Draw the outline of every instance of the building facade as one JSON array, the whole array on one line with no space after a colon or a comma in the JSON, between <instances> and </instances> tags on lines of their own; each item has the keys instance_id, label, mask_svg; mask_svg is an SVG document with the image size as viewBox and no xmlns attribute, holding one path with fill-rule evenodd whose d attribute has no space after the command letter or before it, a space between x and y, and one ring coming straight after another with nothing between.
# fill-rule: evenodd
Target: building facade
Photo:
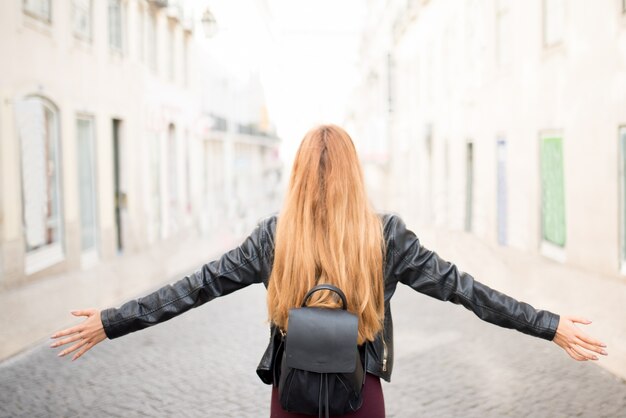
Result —
<instances>
[{"instance_id":1,"label":"building facade","mask_svg":"<svg viewBox=\"0 0 626 418\"><path fill-rule=\"evenodd\" d=\"M204 103L200 65L196 57L198 38L188 4L182 1L144 0L10 0L0 4L0 51L6 59L0 69L0 289L16 286L48 275L87 267L123 254L141 251L163 240L175 239L193 231L208 231L205 219L216 219L222 211L233 215L228 220L235 221L244 209L224 210L233 205L229 196L216 199L220 204L207 205L207 190L227 190L243 176L254 177L257 194L253 201L261 207L271 207L263 198L275 199L274 192L258 188L264 177L279 174L277 139L269 130L225 138L208 120ZM214 141L235 150L227 155L205 144ZM245 156L245 170L231 169L240 154ZM225 170L232 174L226 179L220 173ZM246 225L254 215L246 212ZM254 147L239 149L252 141ZM236 205L251 204L245 199Z\"/></svg>"},{"instance_id":2,"label":"building facade","mask_svg":"<svg viewBox=\"0 0 626 418\"><path fill-rule=\"evenodd\" d=\"M399 211L413 222L469 231L485 240L539 254L559 262L621 279L626 276L626 206L625 202L626 94L626 3L621 0L606 0L590 3L581 1L545 0L518 3L511 0L470 0L462 3L451 0L371 0L372 17L365 30L363 50L363 85L374 79L384 80L374 84L382 93L369 93L377 103L361 104L352 119L364 130L367 122L381 117L381 109L387 110L388 126L382 133L388 152L385 188L389 209ZM362 93L358 100L370 100Z\"/></svg>"}]
</instances>

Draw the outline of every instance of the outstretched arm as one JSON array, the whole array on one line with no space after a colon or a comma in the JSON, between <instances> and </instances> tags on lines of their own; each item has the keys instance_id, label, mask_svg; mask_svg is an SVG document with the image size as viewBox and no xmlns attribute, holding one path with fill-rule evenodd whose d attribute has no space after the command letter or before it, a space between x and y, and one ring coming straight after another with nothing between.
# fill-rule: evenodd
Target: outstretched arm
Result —
<instances>
[{"instance_id":1,"label":"outstretched arm","mask_svg":"<svg viewBox=\"0 0 626 418\"><path fill-rule=\"evenodd\" d=\"M218 259L203 265L200 269L176 282L165 286L146 296L126 302L118 308L110 308L100 311L89 309L72 314L88 316L84 322L76 326L55 333L52 338L68 337L56 341L51 347L56 347L74 342L75 344L58 354L62 356L79 349L73 359L80 357L85 352L107 337L111 339L163 322L220 296L226 295L254 283L259 283L266 280L269 273L269 267L266 255L266 221L262 221L240 246L227 252Z\"/></svg>"},{"instance_id":2,"label":"outstretched arm","mask_svg":"<svg viewBox=\"0 0 626 418\"><path fill-rule=\"evenodd\" d=\"M422 293L441 300L460 304L472 311L481 319L502 327L514 329L527 334L554 342L563 348L573 358L579 360L593 359L593 355L585 352L583 348L603 354L600 342L587 336L575 327L573 322L585 322L576 317L562 316L546 310L539 310L527 303L519 301L476 280L470 275L459 270L454 264L443 259L436 253L422 246L415 234L407 228L401 218L396 217L394 240L392 244L391 252L394 259L394 273L399 281Z\"/></svg>"}]
</instances>

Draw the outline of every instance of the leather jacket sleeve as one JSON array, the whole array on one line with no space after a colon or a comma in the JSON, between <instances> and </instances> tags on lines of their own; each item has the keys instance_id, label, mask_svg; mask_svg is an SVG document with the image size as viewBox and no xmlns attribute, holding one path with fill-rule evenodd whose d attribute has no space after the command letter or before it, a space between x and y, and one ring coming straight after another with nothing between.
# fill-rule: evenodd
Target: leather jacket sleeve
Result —
<instances>
[{"instance_id":1,"label":"leather jacket sleeve","mask_svg":"<svg viewBox=\"0 0 626 418\"><path fill-rule=\"evenodd\" d=\"M267 239L264 225L267 220L262 220L240 246L227 252L218 259L203 265L200 269L172 284L166 285L146 296L126 302L118 308L109 308L101 311L101 318L107 337L111 339L163 322L220 296L226 295L251 284L266 282L269 271L265 255Z\"/></svg>"},{"instance_id":2,"label":"leather jacket sleeve","mask_svg":"<svg viewBox=\"0 0 626 418\"><path fill-rule=\"evenodd\" d=\"M538 310L526 303L515 299L475 280L471 275L461 271L452 263L442 259L434 252L422 246L415 234L407 228L404 222L399 216L395 216L396 222L393 246L394 272L399 281L422 293L440 300L462 305L473 312L483 320L505 328L515 329L523 333L548 340L553 340L560 319L559 315L546 310Z\"/></svg>"}]
</instances>

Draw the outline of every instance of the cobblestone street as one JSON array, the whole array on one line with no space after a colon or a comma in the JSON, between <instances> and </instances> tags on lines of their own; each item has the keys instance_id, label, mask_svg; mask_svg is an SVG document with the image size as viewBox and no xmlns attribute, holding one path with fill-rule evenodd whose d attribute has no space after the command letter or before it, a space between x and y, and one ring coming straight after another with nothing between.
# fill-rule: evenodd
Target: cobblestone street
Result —
<instances>
[{"instance_id":1,"label":"cobblestone street","mask_svg":"<svg viewBox=\"0 0 626 418\"><path fill-rule=\"evenodd\" d=\"M265 319L265 289L258 285L206 304L168 322L113 341L105 341L76 362L54 355L61 349L49 349L45 343L0 364L0 416L5 417L147 416L166 417L268 417L270 388L262 383L255 374L255 368L263 352L268 335ZM392 383L384 385L387 417L626 417L626 383L591 362L575 362L555 344L483 322L462 307L428 298L400 285L392 303L395 326L396 357Z\"/></svg>"}]
</instances>

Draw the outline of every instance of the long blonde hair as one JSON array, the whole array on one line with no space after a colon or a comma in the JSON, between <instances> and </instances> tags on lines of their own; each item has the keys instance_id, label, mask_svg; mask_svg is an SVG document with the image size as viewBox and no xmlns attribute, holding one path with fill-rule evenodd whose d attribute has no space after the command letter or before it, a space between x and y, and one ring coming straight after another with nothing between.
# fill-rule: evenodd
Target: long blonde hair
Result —
<instances>
[{"instance_id":1,"label":"long blonde hair","mask_svg":"<svg viewBox=\"0 0 626 418\"><path fill-rule=\"evenodd\" d=\"M277 220L273 266L269 281L267 301L270 321L286 330L289 309L300 305L307 291L316 284L326 283L336 285L345 293L348 303L348 310L359 316L358 344L373 339L381 329L384 316L383 266L384 242L381 222L368 200L363 179L363 174L353 142L345 130L334 124L317 126L306 133L296 154L285 202ZM315 292L309 302L309 306L339 306L335 295L328 291Z\"/></svg>"}]
</instances>

